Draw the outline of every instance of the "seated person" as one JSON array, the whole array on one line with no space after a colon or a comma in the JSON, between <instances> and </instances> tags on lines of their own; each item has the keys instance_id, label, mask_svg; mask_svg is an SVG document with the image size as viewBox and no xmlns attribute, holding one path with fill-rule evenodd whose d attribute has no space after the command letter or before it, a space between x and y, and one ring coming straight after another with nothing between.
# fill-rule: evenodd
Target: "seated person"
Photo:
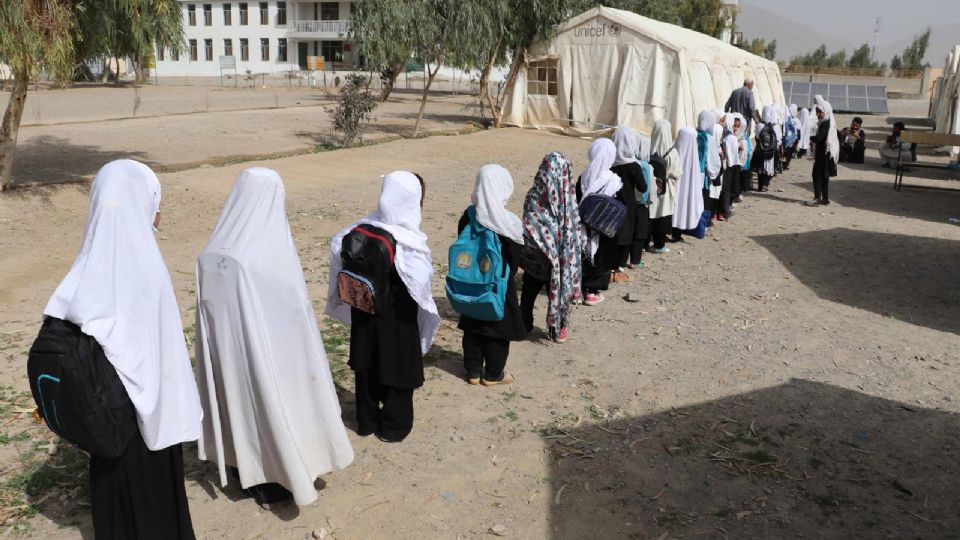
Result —
<instances>
[{"instance_id":1,"label":"seated person","mask_svg":"<svg viewBox=\"0 0 960 540\"><path fill-rule=\"evenodd\" d=\"M892 134L888 136L885 143L881 144L879 151L882 164L881 166L887 168L896 168L900 157L901 149L900 134L905 130L905 126L903 122L895 122ZM910 147L910 161L916 161L917 144L913 143Z\"/></svg>"},{"instance_id":2,"label":"seated person","mask_svg":"<svg viewBox=\"0 0 960 540\"><path fill-rule=\"evenodd\" d=\"M863 120L859 117L855 117L852 122L851 126L842 130L839 135L839 139L841 143L839 158L839 162L860 164L864 163L865 153L865 132L861 129Z\"/></svg>"}]
</instances>

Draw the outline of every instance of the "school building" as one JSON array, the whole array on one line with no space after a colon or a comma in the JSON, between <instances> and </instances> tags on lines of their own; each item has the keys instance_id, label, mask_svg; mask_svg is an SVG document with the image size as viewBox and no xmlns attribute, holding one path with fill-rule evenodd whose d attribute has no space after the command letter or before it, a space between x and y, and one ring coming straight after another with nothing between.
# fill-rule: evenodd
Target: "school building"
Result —
<instances>
[{"instance_id":1,"label":"school building","mask_svg":"<svg viewBox=\"0 0 960 540\"><path fill-rule=\"evenodd\" d=\"M307 68L307 56L324 57L326 69L354 69L363 63L349 39L352 1L310 2L298 0L237 1L209 0L180 0L185 34L185 50L156 48L156 76L220 76L220 57L235 58L237 73L242 74L249 70L254 73L276 73Z\"/></svg>"}]
</instances>

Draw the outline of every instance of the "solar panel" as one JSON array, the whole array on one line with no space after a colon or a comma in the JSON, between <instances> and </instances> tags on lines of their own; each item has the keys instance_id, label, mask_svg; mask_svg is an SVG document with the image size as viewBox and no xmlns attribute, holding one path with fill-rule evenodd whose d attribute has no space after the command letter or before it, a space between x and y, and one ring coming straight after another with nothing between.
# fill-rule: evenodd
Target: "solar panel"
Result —
<instances>
[{"instance_id":1,"label":"solar panel","mask_svg":"<svg viewBox=\"0 0 960 540\"><path fill-rule=\"evenodd\" d=\"M886 96L886 87L880 86L834 84L797 82L784 82L784 94L788 103L794 103L802 107L812 106L812 99L814 95L823 95L831 104L834 110L838 112L885 114L889 112Z\"/></svg>"}]
</instances>

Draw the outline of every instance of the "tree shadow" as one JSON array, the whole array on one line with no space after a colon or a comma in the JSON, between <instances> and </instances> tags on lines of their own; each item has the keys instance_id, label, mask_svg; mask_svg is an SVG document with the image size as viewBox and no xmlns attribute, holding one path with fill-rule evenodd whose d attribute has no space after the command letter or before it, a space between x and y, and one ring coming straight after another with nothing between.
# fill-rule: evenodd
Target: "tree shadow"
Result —
<instances>
[{"instance_id":1,"label":"tree shadow","mask_svg":"<svg viewBox=\"0 0 960 540\"><path fill-rule=\"evenodd\" d=\"M540 430L550 453L550 522L552 538L678 538L683 537L752 538L932 538L953 536L960 528L955 479L958 468L960 417L953 413L911 406L826 384L793 379L781 385L669 411L575 428L558 424Z\"/></svg>"},{"instance_id":2,"label":"tree shadow","mask_svg":"<svg viewBox=\"0 0 960 540\"><path fill-rule=\"evenodd\" d=\"M892 216L946 223L949 217L954 217L960 214L960 184L953 183L959 191L922 189L910 189L910 175L922 176L928 180L924 185L939 187L950 187L946 182L936 182L945 178L927 172L947 172L924 169L914 169L914 173L907 173L903 191L898 192L893 189L893 174L889 173L889 179L882 182L874 180L852 180L837 178L831 179L829 184L831 201L844 206L872 212L879 212ZM813 189L812 181L796 184L810 192L812 197ZM863 170L870 170L870 165L850 165L843 166Z\"/></svg>"},{"instance_id":3,"label":"tree shadow","mask_svg":"<svg viewBox=\"0 0 960 540\"><path fill-rule=\"evenodd\" d=\"M94 145L80 145L63 138L47 135L29 138L24 142L18 144L13 169L14 187L84 182L94 175L102 166L111 161L119 159L134 159L151 165L144 152L126 151L104 151Z\"/></svg>"},{"instance_id":4,"label":"tree shadow","mask_svg":"<svg viewBox=\"0 0 960 540\"><path fill-rule=\"evenodd\" d=\"M960 322L955 311L960 303L960 290L957 286L960 241L883 233L842 228L778 235L754 236L750 237L777 257L793 275L823 299L866 310L888 317L937 330L956 333L960 332Z\"/></svg>"}]
</instances>

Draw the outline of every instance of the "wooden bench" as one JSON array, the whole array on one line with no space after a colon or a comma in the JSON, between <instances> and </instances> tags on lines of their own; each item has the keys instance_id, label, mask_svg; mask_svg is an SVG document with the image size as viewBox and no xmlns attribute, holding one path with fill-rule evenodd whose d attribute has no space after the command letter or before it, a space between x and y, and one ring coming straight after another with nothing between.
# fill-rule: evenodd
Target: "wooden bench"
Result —
<instances>
[{"instance_id":1,"label":"wooden bench","mask_svg":"<svg viewBox=\"0 0 960 540\"><path fill-rule=\"evenodd\" d=\"M948 164L913 162L903 158L903 148L912 144L920 144L951 147L960 146L960 135L952 134L935 133L927 131L910 131L906 130L901 133L900 140L901 144L895 177L894 188L897 192L902 190L904 173L907 168L919 168L949 170L957 170L954 166ZM930 186L911 186L914 187L928 189L948 189Z\"/></svg>"}]
</instances>

